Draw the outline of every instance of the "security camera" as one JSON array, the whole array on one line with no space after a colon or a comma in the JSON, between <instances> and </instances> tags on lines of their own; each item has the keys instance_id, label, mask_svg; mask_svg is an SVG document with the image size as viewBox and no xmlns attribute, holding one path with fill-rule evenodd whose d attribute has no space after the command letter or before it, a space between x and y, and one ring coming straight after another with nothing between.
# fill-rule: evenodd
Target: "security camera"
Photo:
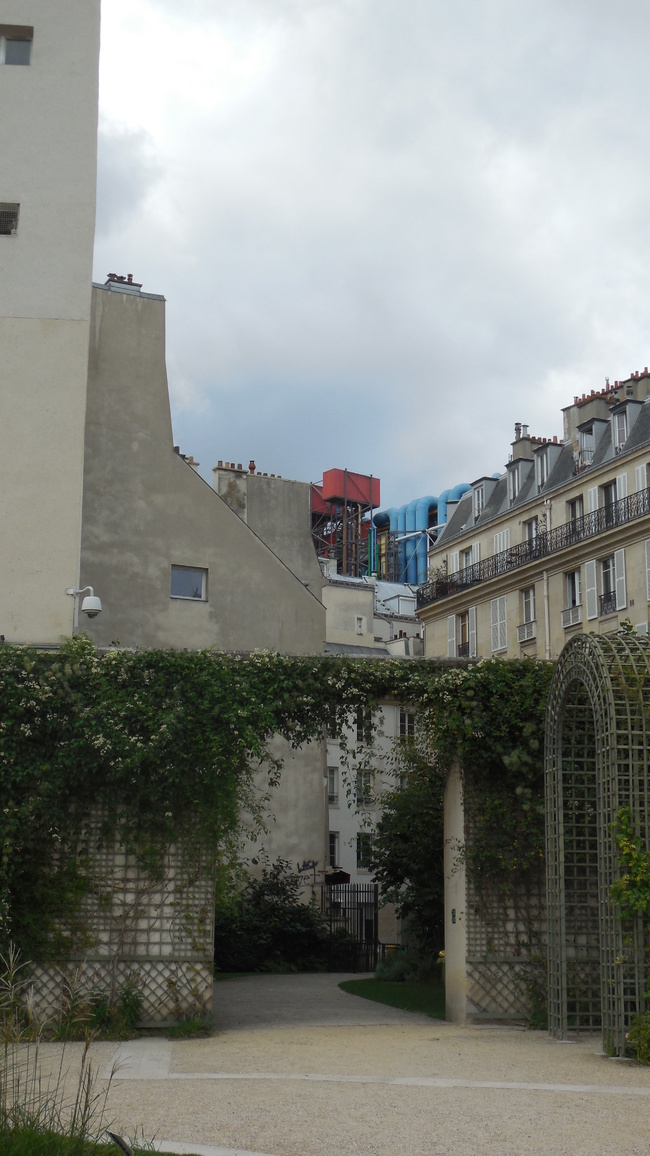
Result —
<instances>
[{"instance_id":1,"label":"security camera","mask_svg":"<svg viewBox=\"0 0 650 1156\"><path fill-rule=\"evenodd\" d=\"M83 600L81 606L81 611L87 615L87 617L92 619L102 612L102 606L100 598L94 595L87 595Z\"/></svg>"}]
</instances>

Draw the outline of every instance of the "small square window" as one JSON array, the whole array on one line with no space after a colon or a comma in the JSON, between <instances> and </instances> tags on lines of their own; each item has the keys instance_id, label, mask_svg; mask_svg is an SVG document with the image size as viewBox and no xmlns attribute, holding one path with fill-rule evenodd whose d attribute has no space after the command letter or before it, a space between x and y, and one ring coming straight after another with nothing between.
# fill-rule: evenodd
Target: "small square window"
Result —
<instances>
[{"instance_id":1,"label":"small square window","mask_svg":"<svg viewBox=\"0 0 650 1156\"><path fill-rule=\"evenodd\" d=\"M171 597L194 600L207 600L207 570L171 565L171 580L170 593Z\"/></svg>"},{"instance_id":2,"label":"small square window","mask_svg":"<svg viewBox=\"0 0 650 1156\"><path fill-rule=\"evenodd\" d=\"M18 229L19 207L19 203L0 202L0 235L10 236L16 234Z\"/></svg>"},{"instance_id":3,"label":"small square window","mask_svg":"<svg viewBox=\"0 0 650 1156\"><path fill-rule=\"evenodd\" d=\"M0 62L9 65L21 65L25 66L30 64L33 33L33 28L24 26L8 25L0 25Z\"/></svg>"}]
</instances>

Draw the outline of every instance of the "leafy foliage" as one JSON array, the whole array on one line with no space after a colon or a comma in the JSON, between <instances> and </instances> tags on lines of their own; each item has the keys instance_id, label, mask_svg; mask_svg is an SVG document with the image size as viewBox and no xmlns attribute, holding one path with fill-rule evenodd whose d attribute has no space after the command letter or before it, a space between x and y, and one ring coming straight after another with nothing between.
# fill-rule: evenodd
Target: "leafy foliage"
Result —
<instances>
[{"instance_id":1,"label":"leafy foliage","mask_svg":"<svg viewBox=\"0 0 650 1156\"><path fill-rule=\"evenodd\" d=\"M242 889L235 892L227 901L221 900L216 909L215 944L215 965L219 970L264 972L325 970L327 965L329 936L328 926L318 910L300 901L301 886L299 877L293 873L288 863L280 859L264 870L259 878L249 877Z\"/></svg>"},{"instance_id":2,"label":"leafy foliage","mask_svg":"<svg viewBox=\"0 0 650 1156\"><path fill-rule=\"evenodd\" d=\"M618 849L620 876L612 885L610 893L611 901L618 906L620 916L624 921L643 917L648 931L650 928L650 854L643 840L635 829L632 813L629 807L623 807L618 812L613 834ZM646 1011L633 1017L627 1039L630 1048L638 1062L650 1065L650 1012ZM645 994L646 1006L650 1001L650 980Z\"/></svg>"}]
</instances>

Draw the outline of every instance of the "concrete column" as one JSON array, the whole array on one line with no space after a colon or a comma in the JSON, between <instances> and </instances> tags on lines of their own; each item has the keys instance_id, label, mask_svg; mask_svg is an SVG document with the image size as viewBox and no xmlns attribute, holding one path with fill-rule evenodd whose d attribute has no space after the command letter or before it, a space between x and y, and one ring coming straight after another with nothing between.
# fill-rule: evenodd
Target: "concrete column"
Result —
<instances>
[{"instance_id":1,"label":"concrete column","mask_svg":"<svg viewBox=\"0 0 650 1156\"><path fill-rule=\"evenodd\" d=\"M462 775L459 767L456 763L448 775L445 790L444 805L445 956L446 1018L454 1023L465 1023L467 1015L467 978L466 955L467 941L466 918L466 872L464 863L459 858L464 842L464 807Z\"/></svg>"}]
</instances>

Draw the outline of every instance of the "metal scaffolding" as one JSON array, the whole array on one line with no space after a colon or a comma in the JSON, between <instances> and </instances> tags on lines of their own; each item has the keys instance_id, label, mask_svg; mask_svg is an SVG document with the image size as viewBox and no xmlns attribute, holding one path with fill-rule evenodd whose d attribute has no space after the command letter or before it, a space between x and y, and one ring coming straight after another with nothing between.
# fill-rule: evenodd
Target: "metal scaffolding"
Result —
<instances>
[{"instance_id":1,"label":"metal scaffolding","mask_svg":"<svg viewBox=\"0 0 650 1156\"><path fill-rule=\"evenodd\" d=\"M551 685L546 716L546 825L549 983L549 1030L556 1038L565 1039L573 1032L601 1029L606 1053L624 1056L625 1038L633 1014L644 1010L647 939L641 920L624 922L610 898L612 884L620 875L613 829L620 807L630 807L637 835L649 846L650 832L649 758L650 644L646 639L622 632L611 635L579 635L567 643L559 659Z\"/></svg>"}]
</instances>

